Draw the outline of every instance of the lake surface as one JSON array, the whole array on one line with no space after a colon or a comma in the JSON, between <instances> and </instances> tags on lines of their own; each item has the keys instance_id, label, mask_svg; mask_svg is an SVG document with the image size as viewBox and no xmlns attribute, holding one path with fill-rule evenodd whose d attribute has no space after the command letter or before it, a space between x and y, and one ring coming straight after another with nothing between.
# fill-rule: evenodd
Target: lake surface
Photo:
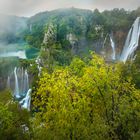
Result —
<instances>
[{"instance_id":1,"label":"lake surface","mask_svg":"<svg viewBox=\"0 0 140 140\"><path fill-rule=\"evenodd\" d=\"M8 57L15 57L23 59L34 59L38 56L39 52L39 49L38 49L31 47L26 43L20 42L21 43L8 44L4 43L0 43L0 56L1 58Z\"/></svg>"}]
</instances>

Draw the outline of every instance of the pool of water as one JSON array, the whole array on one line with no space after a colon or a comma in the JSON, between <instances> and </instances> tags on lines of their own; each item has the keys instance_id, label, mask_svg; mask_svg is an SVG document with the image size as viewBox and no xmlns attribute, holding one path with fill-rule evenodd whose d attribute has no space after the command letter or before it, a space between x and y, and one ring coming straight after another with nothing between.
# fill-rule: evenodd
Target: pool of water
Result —
<instances>
[{"instance_id":1,"label":"pool of water","mask_svg":"<svg viewBox=\"0 0 140 140\"><path fill-rule=\"evenodd\" d=\"M27 43L21 42L17 43L9 44L4 43L0 43L0 56L1 58L8 57L17 57L23 59L34 59L38 56L39 52L39 49L33 48L35 47L30 47Z\"/></svg>"}]
</instances>

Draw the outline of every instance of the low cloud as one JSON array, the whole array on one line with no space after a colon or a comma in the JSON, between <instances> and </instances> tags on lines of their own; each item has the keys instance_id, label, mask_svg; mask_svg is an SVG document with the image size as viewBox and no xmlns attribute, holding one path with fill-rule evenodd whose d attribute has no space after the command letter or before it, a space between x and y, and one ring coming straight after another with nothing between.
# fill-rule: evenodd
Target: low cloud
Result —
<instances>
[{"instance_id":1,"label":"low cloud","mask_svg":"<svg viewBox=\"0 0 140 140\"><path fill-rule=\"evenodd\" d=\"M0 13L17 15L20 16L30 16L38 12L42 11L51 10L59 8L75 7L79 8L95 10L93 9L97 8L102 11L103 10L107 9L120 8L124 8L128 10L136 9L139 5L140 7L140 0L2 0L0 2Z\"/></svg>"},{"instance_id":2,"label":"low cloud","mask_svg":"<svg viewBox=\"0 0 140 140\"><path fill-rule=\"evenodd\" d=\"M92 0L94 1L94 5L93 8L97 8L101 10L102 11L108 9L109 10L115 8L123 8L127 10L132 10L137 9L140 5L140 0Z\"/></svg>"}]
</instances>

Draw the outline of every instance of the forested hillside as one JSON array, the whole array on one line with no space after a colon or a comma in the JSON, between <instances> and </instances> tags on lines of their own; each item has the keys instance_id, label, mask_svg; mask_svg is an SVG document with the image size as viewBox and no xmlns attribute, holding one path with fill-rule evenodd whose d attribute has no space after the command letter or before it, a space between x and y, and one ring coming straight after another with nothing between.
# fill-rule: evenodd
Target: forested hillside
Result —
<instances>
[{"instance_id":1,"label":"forested hillside","mask_svg":"<svg viewBox=\"0 0 140 140\"><path fill-rule=\"evenodd\" d=\"M28 20L28 28L24 33L24 40L30 45L34 47L41 48L42 48L42 44L49 25L52 24L56 27L56 43L60 45L60 50L66 54L70 52L71 50L72 55L77 55L81 57L89 55L89 50L95 51L97 53L101 54L106 37L110 34L112 34L116 44L117 48L116 47L117 55L120 55L121 52L125 43L126 38L129 30L136 18L140 16L140 9L138 8L137 10L131 11L126 11L123 9L117 9L117 8L110 11L107 11L99 12L98 8L93 11L77 9L75 8L72 8L68 9L59 9L57 10L40 13L32 17ZM105 47L105 51L107 55L106 57L110 56L111 47L107 39L107 43ZM60 60L57 61L61 64ZM64 59L68 59L70 58L66 58Z\"/></svg>"},{"instance_id":2,"label":"forested hillside","mask_svg":"<svg viewBox=\"0 0 140 140\"><path fill-rule=\"evenodd\" d=\"M97 9L93 11L87 10L82 10L74 8L69 8L71 9L62 9L40 13L32 17L28 20L28 25L33 29L28 32L30 36L27 37L27 41L28 41L33 45L37 47L40 47L40 43L36 41L38 41L43 40L44 32L45 25L50 23L57 25L58 31L58 40L63 39L65 39L66 34L71 33L69 32L74 33L78 37L85 36L93 40L98 39L99 35L99 34L96 30L96 29L99 25L103 31L104 29L104 34L108 32L108 33L112 31L115 32L119 31L123 31L128 32L129 29L132 24L137 17L140 16L140 9L138 8L137 10L131 11L126 11L123 9L114 9L111 11L107 11L101 12Z\"/></svg>"},{"instance_id":3,"label":"forested hillside","mask_svg":"<svg viewBox=\"0 0 140 140\"><path fill-rule=\"evenodd\" d=\"M0 62L0 140L105 140L140 140L140 49L140 8L132 11L127 11L123 9L118 9L108 10L101 12L97 9L93 11L73 8L68 9L60 9L39 13L29 18L23 18L8 16L9 23L4 25L0 20L0 39L7 42L7 44L20 42L24 42L28 48L35 48L38 53L33 57L22 59L16 56L5 58L1 57ZM122 50L127 56L125 61L121 60ZM28 51L28 55L34 55L32 51ZM26 55L25 49L23 54ZM22 53L17 52L21 56Z\"/></svg>"}]
</instances>

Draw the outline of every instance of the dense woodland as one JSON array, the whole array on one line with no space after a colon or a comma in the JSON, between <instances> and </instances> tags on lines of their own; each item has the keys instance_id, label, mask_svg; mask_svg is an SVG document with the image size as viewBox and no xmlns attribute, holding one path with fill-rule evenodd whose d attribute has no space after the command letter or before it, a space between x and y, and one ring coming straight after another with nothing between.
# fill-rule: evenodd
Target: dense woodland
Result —
<instances>
[{"instance_id":1,"label":"dense woodland","mask_svg":"<svg viewBox=\"0 0 140 140\"><path fill-rule=\"evenodd\" d=\"M19 32L13 36L13 40L8 33L1 39L11 42L16 42L17 40L24 41L31 47L39 48L40 52L38 57L41 70L41 74L39 71L35 59L21 60L14 60L13 66L11 60L7 61L3 60L0 61L0 74L2 77L6 66L12 69L18 62L18 65L28 69L31 79L30 87L32 88L32 103L30 112L21 108L17 101L14 100L9 89L5 89L0 92L0 140L105 140L140 140L140 53L138 49L136 52L137 56L135 60L124 63L117 61L109 62L99 53L88 49L88 54L86 50L88 47L96 42L103 42L106 35L113 32L118 48L118 53L122 46L121 46L124 42L127 34L136 17L140 16L140 8L133 11L126 11L123 9L114 9L110 11L99 12L97 9L93 11L72 8L68 9L62 9L40 13L30 18L21 19L26 21L27 26ZM98 50L98 45L96 45L96 50ZM80 53L81 49L85 53ZM91 41L91 44L86 43ZM85 42L82 44L83 39Z\"/></svg>"}]
</instances>

